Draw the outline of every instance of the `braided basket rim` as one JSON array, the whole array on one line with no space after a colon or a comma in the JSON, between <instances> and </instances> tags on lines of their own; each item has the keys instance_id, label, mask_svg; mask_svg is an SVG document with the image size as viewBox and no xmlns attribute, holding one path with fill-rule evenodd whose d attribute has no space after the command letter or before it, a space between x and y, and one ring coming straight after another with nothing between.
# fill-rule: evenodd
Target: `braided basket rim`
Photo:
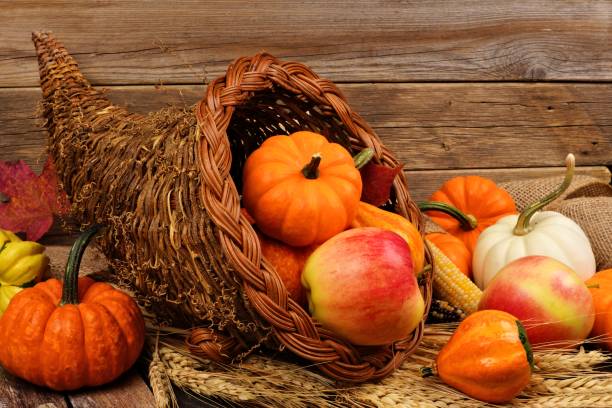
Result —
<instances>
[{"instance_id":1,"label":"braided basket rim","mask_svg":"<svg viewBox=\"0 0 612 408\"><path fill-rule=\"evenodd\" d=\"M278 87L297 96L305 97L318 105L331 107L351 135L350 140L353 147L360 148L370 147L374 150L374 162L391 167L400 164L382 143L374 131L361 116L352 110L343 94L332 81L320 78L305 64L290 61L284 62L265 52L249 57L240 57L228 66L227 72L209 84L202 99L196 104L195 113L199 130L199 164L203 175L201 192L205 208L216 226L218 238L227 260L232 266L252 309L272 327L273 336L285 347L298 356L314 363L327 375L338 380L360 382L381 379L393 372L417 347L423 335L424 324L432 298L432 272L425 273L421 283L421 289L426 305L424 315L418 327L406 338L376 350L360 350L318 325L301 306L291 299L279 276L271 265L263 260L259 240L254 229L241 211L239 194L230 172L232 157L227 130L236 107L245 102L257 93ZM393 184L396 200L396 212L412 221L423 235L422 215L409 195L405 175L400 171Z\"/></svg>"}]
</instances>

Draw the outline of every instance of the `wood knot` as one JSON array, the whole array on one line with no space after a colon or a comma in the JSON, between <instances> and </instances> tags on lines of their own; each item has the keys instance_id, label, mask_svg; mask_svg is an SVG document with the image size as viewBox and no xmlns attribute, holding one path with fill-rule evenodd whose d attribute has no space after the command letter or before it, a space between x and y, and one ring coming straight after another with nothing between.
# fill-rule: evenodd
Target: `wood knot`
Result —
<instances>
[{"instance_id":1,"label":"wood knot","mask_svg":"<svg viewBox=\"0 0 612 408\"><path fill-rule=\"evenodd\" d=\"M209 328L197 328L192 330L186 340L186 343L191 353L201 358L207 359L219 363L229 363L242 349L241 345L236 339L221 334L216 330Z\"/></svg>"}]
</instances>

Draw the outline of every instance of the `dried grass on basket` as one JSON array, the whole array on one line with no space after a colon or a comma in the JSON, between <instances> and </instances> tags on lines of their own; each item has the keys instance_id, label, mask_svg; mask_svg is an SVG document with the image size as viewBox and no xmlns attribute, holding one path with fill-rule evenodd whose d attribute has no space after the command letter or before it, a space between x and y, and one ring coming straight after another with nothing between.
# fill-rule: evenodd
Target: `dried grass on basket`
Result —
<instances>
[{"instance_id":1,"label":"dried grass on basket","mask_svg":"<svg viewBox=\"0 0 612 408\"><path fill-rule=\"evenodd\" d=\"M343 145L353 153L367 147L374 149L376 162L394 168L398 163L364 120L349 107L342 94L332 82L320 78L307 67L298 63L280 61L265 53L249 58L240 58L230 65L225 75L210 83L202 100L191 110L166 109L147 116L133 114L113 104L100 92L94 89L79 71L75 61L51 34L33 34L39 62L45 124L49 134L49 150L55 162L59 177L73 205L74 216L84 225L98 223L108 226L101 240L103 251L109 258L121 284L133 289L139 300L161 319L184 327L206 325L206 330L217 330L199 338L207 341L192 345L201 352L212 351L220 358L219 345L225 342L221 332L227 333L237 343L223 350L241 350L238 359L263 344L272 349L287 349L333 378L355 382L385 378L403 362L419 343L424 327L423 323L407 338L390 345L366 348L354 347L317 325L301 307L291 299L276 272L262 256L257 236L240 211L240 173L246 157L268 136L309 129ZM420 213L409 197L404 176L400 173L394 181L392 199L395 211L421 226ZM431 298L431 274L426 274L422 289L427 306Z\"/></svg>"}]
</instances>

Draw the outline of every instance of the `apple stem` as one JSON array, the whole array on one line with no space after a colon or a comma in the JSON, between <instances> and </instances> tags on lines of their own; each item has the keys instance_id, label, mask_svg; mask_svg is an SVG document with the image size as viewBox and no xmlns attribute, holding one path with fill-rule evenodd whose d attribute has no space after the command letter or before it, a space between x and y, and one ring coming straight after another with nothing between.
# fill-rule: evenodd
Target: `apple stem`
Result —
<instances>
[{"instance_id":1,"label":"apple stem","mask_svg":"<svg viewBox=\"0 0 612 408\"><path fill-rule=\"evenodd\" d=\"M354 156L353 155L353 160L357 169L359 169L363 168L366 164L370 162L374 155L374 150L371 148L365 148L362 150Z\"/></svg>"},{"instance_id":2,"label":"apple stem","mask_svg":"<svg viewBox=\"0 0 612 408\"><path fill-rule=\"evenodd\" d=\"M526 207L520 215L513 231L514 235L522 236L528 234L530 230L530 221L534 214L552 202L560 196L569 186L573 178L575 166L575 156L571 153L566 156L566 170L565 177L561 185L555 190L540 200Z\"/></svg>"},{"instance_id":3,"label":"apple stem","mask_svg":"<svg viewBox=\"0 0 612 408\"><path fill-rule=\"evenodd\" d=\"M318 169L322 158L320 153L316 153L312 155L311 161L302 169L302 174L308 179L317 179L319 175Z\"/></svg>"},{"instance_id":4,"label":"apple stem","mask_svg":"<svg viewBox=\"0 0 612 408\"><path fill-rule=\"evenodd\" d=\"M422 202L417 205L421 211L439 211L452 216L454 218L459 222L461 228L466 231L470 231L475 229L477 227L478 223L477 219L471 214L466 214L457 208L447 203L443 202L433 201L428 202Z\"/></svg>"}]
</instances>

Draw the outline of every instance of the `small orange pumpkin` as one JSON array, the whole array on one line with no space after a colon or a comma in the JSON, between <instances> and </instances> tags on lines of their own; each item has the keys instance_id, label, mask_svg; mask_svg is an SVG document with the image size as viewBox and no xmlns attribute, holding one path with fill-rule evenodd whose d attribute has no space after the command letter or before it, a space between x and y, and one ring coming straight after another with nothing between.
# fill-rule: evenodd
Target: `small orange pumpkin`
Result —
<instances>
[{"instance_id":1,"label":"small orange pumpkin","mask_svg":"<svg viewBox=\"0 0 612 408\"><path fill-rule=\"evenodd\" d=\"M464 243L459 239L451 234L436 232L427 234L426 238L437 246L457 267L462 273L471 279L472 277L472 255Z\"/></svg>"},{"instance_id":2,"label":"small orange pumpkin","mask_svg":"<svg viewBox=\"0 0 612 408\"><path fill-rule=\"evenodd\" d=\"M263 233L293 246L305 246L321 243L347 228L354 218L360 198L362 187L361 177L349 152L339 144L328 142L324 136L311 132L303 131L287 136L273 136L264 141L262 145L249 156L243 170L243 204Z\"/></svg>"},{"instance_id":3,"label":"small orange pumpkin","mask_svg":"<svg viewBox=\"0 0 612 408\"><path fill-rule=\"evenodd\" d=\"M612 351L612 269L608 269L599 272L585 282L592 294L595 311L595 320L593 328L590 334L591 337L600 336L608 349Z\"/></svg>"},{"instance_id":4,"label":"small orange pumpkin","mask_svg":"<svg viewBox=\"0 0 612 408\"><path fill-rule=\"evenodd\" d=\"M86 386L98 386L112 381L132 366L138 357L144 344L145 327L141 312L131 297L106 283L96 282L88 277L77 279L80 261L85 247L97 229L92 229L83 234L77 241L71 251L63 284L56 279L50 279L23 290L13 297L0 322L0 364L9 372L32 383L59 391L76 389Z\"/></svg>"},{"instance_id":5,"label":"small orange pumpkin","mask_svg":"<svg viewBox=\"0 0 612 408\"><path fill-rule=\"evenodd\" d=\"M498 187L492 180L478 176L459 176L446 181L441 188L432 195L430 199L433 203L422 203L418 206L429 215L431 219L451 234L462 240L473 255L477 238L483 230L504 216L518 213L515 204L511 196L504 190Z\"/></svg>"},{"instance_id":6,"label":"small orange pumpkin","mask_svg":"<svg viewBox=\"0 0 612 408\"><path fill-rule=\"evenodd\" d=\"M516 317L506 312L495 310L483 310L472 314L462 321L448 342L440 351L436 359L436 373L442 381L472 397L485 402L500 403L510 401L522 391L530 382L533 362L533 355L524 329ZM423 375L432 375L432 368L422 368Z\"/></svg>"}]
</instances>

